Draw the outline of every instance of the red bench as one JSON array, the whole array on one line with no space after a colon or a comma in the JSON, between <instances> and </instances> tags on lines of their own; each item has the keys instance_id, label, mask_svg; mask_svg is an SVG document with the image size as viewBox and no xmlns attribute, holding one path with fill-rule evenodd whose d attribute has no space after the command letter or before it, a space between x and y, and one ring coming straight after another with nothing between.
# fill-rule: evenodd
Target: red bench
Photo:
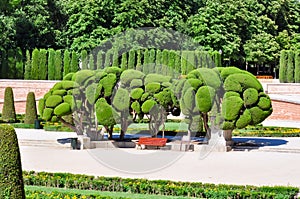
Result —
<instances>
[{"instance_id":1,"label":"red bench","mask_svg":"<svg viewBox=\"0 0 300 199\"><path fill-rule=\"evenodd\" d=\"M159 147L163 147L165 146L167 142L167 138L160 138L144 137L140 137L137 143L137 147L142 148L140 149L144 149L148 146Z\"/></svg>"}]
</instances>

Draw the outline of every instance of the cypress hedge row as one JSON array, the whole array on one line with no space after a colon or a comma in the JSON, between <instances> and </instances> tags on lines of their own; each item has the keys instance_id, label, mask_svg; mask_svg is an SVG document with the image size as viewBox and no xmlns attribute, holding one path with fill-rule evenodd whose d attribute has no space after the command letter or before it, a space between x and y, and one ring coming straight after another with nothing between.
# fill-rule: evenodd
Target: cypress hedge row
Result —
<instances>
[{"instance_id":1,"label":"cypress hedge row","mask_svg":"<svg viewBox=\"0 0 300 199\"><path fill-rule=\"evenodd\" d=\"M45 80L61 80L63 76L71 72L77 72L79 68L92 70L97 69L102 69L109 66L119 67L123 70L128 69L133 69L141 71L146 74L154 72L172 76L175 70L179 74L185 75L195 68L211 68L214 66L221 66L221 58L219 52L215 52L209 53L201 51L183 51L152 49L132 49L127 52L122 52L117 48L109 49L106 53L101 50L90 54L85 50L82 51L79 56L76 52L70 52L67 48L66 50L42 49L34 49L31 53L28 49L24 58L21 49L2 51L0 59L0 78L22 79ZM290 66L292 66L293 62L290 62Z\"/></svg>"},{"instance_id":2,"label":"cypress hedge row","mask_svg":"<svg viewBox=\"0 0 300 199\"><path fill-rule=\"evenodd\" d=\"M282 50L280 56L280 62L279 75L279 79L281 83L300 83L300 50Z\"/></svg>"}]
</instances>

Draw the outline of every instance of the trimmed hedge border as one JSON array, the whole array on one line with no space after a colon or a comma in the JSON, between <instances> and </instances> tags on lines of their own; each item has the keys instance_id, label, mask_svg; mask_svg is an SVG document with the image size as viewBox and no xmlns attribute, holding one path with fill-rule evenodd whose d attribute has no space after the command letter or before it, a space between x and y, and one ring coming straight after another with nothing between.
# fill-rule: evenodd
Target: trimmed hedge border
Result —
<instances>
[{"instance_id":1,"label":"trimmed hedge border","mask_svg":"<svg viewBox=\"0 0 300 199\"><path fill-rule=\"evenodd\" d=\"M288 198L294 198L299 191L299 188L293 187L276 186L272 187L268 186L256 187L258 186L226 185L222 184L218 185L210 184L205 184L198 182L178 182L166 180L129 179L128 178L110 177L97 177L85 175L62 173L54 173L27 171L23 171L23 176L25 185L44 186L70 189L91 190L119 192L124 192L144 194L177 196L183 196L203 198Z\"/></svg>"}]
</instances>

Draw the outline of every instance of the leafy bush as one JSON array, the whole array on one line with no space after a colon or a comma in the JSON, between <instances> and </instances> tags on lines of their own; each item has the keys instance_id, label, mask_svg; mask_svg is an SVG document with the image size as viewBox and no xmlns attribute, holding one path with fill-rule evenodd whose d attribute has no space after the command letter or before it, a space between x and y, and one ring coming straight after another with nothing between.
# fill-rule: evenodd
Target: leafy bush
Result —
<instances>
[{"instance_id":1,"label":"leafy bush","mask_svg":"<svg viewBox=\"0 0 300 199\"><path fill-rule=\"evenodd\" d=\"M15 110L14 101L13 91L11 87L7 87L5 88L4 97L4 102L2 112L2 117L3 121L8 122L15 122L16 120L16 114Z\"/></svg>"},{"instance_id":2,"label":"leafy bush","mask_svg":"<svg viewBox=\"0 0 300 199\"><path fill-rule=\"evenodd\" d=\"M35 96L34 92L29 92L27 95L26 106L26 110L24 123L27 124L34 124L34 123L37 118L37 112Z\"/></svg>"},{"instance_id":3,"label":"leafy bush","mask_svg":"<svg viewBox=\"0 0 300 199\"><path fill-rule=\"evenodd\" d=\"M26 185L44 186L53 187L59 187L69 189L93 190L121 192L136 193L140 193L150 195L155 195L184 196L200 198L256 198L292 198L299 192L299 188L293 187L285 187L279 186L271 187L263 186L263 187L236 185L227 185L221 184L217 185L211 184L205 184L198 182L178 182L166 180L129 179L114 177L99 177L62 173L48 173L42 172L38 173L32 172L24 172L24 181Z\"/></svg>"},{"instance_id":4,"label":"leafy bush","mask_svg":"<svg viewBox=\"0 0 300 199\"><path fill-rule=\"evenodd\" d=\"M0 125L0 172L0 198L19 199L25 199L24 187L22 174L21 159L18 143L17 136L15 131L13 127L6 125Z\"/></svg>"}]
</instances>

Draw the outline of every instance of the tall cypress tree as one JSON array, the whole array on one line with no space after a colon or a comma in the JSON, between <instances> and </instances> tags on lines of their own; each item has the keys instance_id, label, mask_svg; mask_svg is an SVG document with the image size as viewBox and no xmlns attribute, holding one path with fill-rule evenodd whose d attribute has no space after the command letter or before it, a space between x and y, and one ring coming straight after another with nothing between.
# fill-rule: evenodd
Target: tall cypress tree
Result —
<instances>
[{"instance_id":1,"label":"tall cypress tree","mask_svg":"<svg viewBox=\"0 0 300 199\"><path fill-rule=\"evenodd\" d=\"M286 83L287 81L287 67L288 51L286 50L282 50L280 56L280 62L279 75L279 79L281 83Z\"/></svg>"},{"instance_id":2,"label":"tall cypress tree","mask_svg":"<svg viewBox=\"0 0 300 199\"><path fill-rule=\"evenodd\" d=\"M294 74L295 78L295 83L300 83L300 50L296 50L295 55L295 76Z\"/></svg>"},{"instance_id":3,"label":"tall cypress tree","mask_svg":"<svg viewBox=\"0 0 300 199\"><path fill-rule=\"evenodd\" d=\"M78 57L75 51L72 51L71 62L71 72L77 72L79 69L79 62Z\"/></svg>"},{"instance_id":4,"label":"tall cypress tree","mask_svg":"<svg viewBox=\"0 0 300 199\"><path fill-rule=\"evenodd\" d=\"M169 61L169 51L165 49L162 51L162 74L164 75L168 75L169 73L169 65L168 67Z\"/></svg>"},{"instance_id":5,"label":"tall cypress tree","mask_svg":"<svg viewBox=\"0 0 300 199\"><path fill-rule=\"evenodd\" d=\"M156 50L155 65L155 72L157 73L161 73L162 63L162 53L160 49L158 49Z\"/></svg>"},{"instance_id":6,"label":"tall cypress tree","mask_svg":"<svg viewBox=\"0 0 300 199\"><path fill-rule=\"evenodd\" d=\"M142 66L143 70L141 71L146 74L150 73L149 72L149 63L150 65L149 58L149 50L147 49L145 49L144 54L143 68Z\"/></svg>"},{"instance_id":7,"label":"tall cypress tree","mask_svg":"<svg viewBox=\"0 0 300 199\"><path fill-rule=\"evenodd\" d=\"M40 58L39 73L39 79L42 80L46 80L47 78L47 50L43 49L41 49L40 52Z\"/></svg>"},{"instance_id":8,"label":"tall cypress tree","mask_svg":"<svg viewBox=\"0 0 300 199\"><path fill-rule=\"evenodd\" d=\"M117 45L116 47L112 49L112 66L117 67L119 67L119 49Z\"/></svg>"},{"instance_id":9,"label":"tall cypress tree","mask_svg":"<svg viewBox=\"0 0 300 199\"><path fill-rule=\"evenodd\" d=\"M103 58L104 52L100 50L99 52L98 50L97 57L97 69L102 69L103 67Z\"/></svg>"},{"instance_id":10,"label":"tall cypress tree","mask_svg":"<svg viewBox=\"0 0 300 199\"><path fill-rule=\"evenodd\" d=\"M61 50L56 50L55 53L55 59L54 63L55 71L55 80L61 80L62 78L62 61Z\"/></svg>"},{"instance_id":11,"label":"tall cypress tree","mask_svg":"<svg viewBox=\"0 0 300 199\"><path fill-rule=\"evenodd\" d=\"M91 70L95 70L96 69L95 66L94 57L92 53L89 55L89 69Z\"/></svg>"},{"instance_id":12,"label":"tall cypress tree","mask_svg":"<svg viewBox=\"0 0 300 199\"><path fill-rule=\"evenodd\" d=\"M138 49L136 53L137 53L137 56L136 63L137 61L136 66L136 70L141 71L142 71L142 53L141 49Z\"/></svg>"},{"instance_id":13,"label":"tall cypress tree","mask_svg":"<svg viewBox=\"0 0 300 199\"><path fill-rule=\"evenodd\" d=\"M70 63L71 64L70 56L70 52L67 48L64 52L63 63L64 67L63 68L63 76L64 76L69 73L71 72L71 67Z\"/></svg>"},{"instance_id":14,"label":"tall cypress tree","mask_svg":"<svg viewBox=\"0 0 300 199\"><path fill-rule=\"evenodd\" d=\"M121 61L121 68L122 70L126 70L128 67L127 52L125 52L122 54Z\"/></svg>"},{"instance_id":15,"label":"tall cypress tree","mask_svg":"<svg viewBox=\"0 0 300 199\"><path fill-rule=\"evenodd\" d=\"M28 50L26 50L26 57L25 68L24 75L24 79L27 80L31 79L31 60L30 51Z\"/></svg>"},{"instance_id":16,"label":"tall cypress tree","mask_svg":"<svg viewBox=\"0 0 300 199\"><path fill-rule=\"evenodd\" d=\"M112 50L108 50L105 55L105 62L104 67L108 67L112 66L112 57L113 51Z\"/></svg>"},{"instance_id":17,"label":"tall cypress tree","mask_svg":"<svg viewBox=\"0 0 300 199\"><path fill-rule=\"evenodd\" d=\"M54 80L55 78L55 50L53 49L49 49L48 54L48 80Z\"/></svg>"},{"instance_id":18,"label":"tall cypress tree","mask_svg":"<svg viewBox=\"0 0 300 199\"><path fill-rule=\"evenodd\" d=\"M294 81L294 69L295 71L294 61L295 55L294 57L294 52L293 50L289 50L288 55L287 71L287 82L290 83L294 83L295 79Z\"/></svg>"},{"instance_id":19,"label":"tall cypress tree","mask_svg":"<svg viewBox=\"0 0 300 199\"><path fill-rule=\"evenodd\" d=\"M81 53L81 64L82 64L81 68L84 69L88 69L88 55L86 50L82 50Z\"/></svg>"},{"instance_id":20,"label":"tall cypress tree","mask_svg":"<svg viewBox=\"0 0 300 199\"><path fill-rule=\"evenodd\" d=\"M134 68L135 64L135 49L134 51L133 49L129 51L128 64L128 69L134 69L135 67Z\"/></svg>"},{"instance_id":21,"label":"tall cypress tree","mask_svg":"<svg viewBox=\"0 0 300 199\"><path fill-rule=\"evenodd\" d=\"M2 112L2 117L3 121L9 122L7 121L14 122L16 121L16 115L14 103L14 98L13 91L11 87L6 87L5 89L4 98L4 102Z\"/></svg>"},{"instance_id":22,"label":"tall cypress tree","mask_svg":"<svg viewBox=\"0 0 300 199\"><path fill-rule=\"evenodd\" d=\"M39 79L39 75L40 71L39 72L40 58L40 51L38 49L34 49L32 53L32 66L31 75L32 79L37 80Z\"/></svg>"}]
</instances>

